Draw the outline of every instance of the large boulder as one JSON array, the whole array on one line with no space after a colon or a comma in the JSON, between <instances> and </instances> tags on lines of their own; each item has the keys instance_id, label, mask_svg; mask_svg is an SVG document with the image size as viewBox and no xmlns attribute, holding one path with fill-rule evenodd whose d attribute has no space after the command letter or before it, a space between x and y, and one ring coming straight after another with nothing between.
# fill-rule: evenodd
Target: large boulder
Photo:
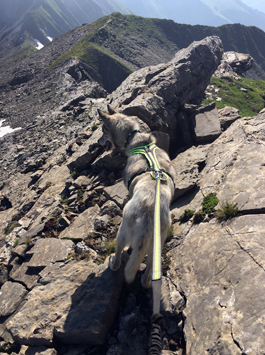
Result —
<instances>
[{"instance_id":1,"label":"large boulder","mask_svg":"<svg viewBox=\"0 0 265 355\"><path fill-rule=\"evenodd\" d=\"M180 50L170 62L151 67L147 67L139 70L133 73L122 83L118 89L111 94L113 100L112 105L123 110L124 113L131 115L136 115L142 119L153 130L163 131L169 133L171 140L175 143L185 132L178 133L178 128L184 129L179 121L182 117L177 117L184 109L185 104L200 104L203 98L203 95L212 75L215 71L220 63L223 51L221 40L217 37L213 36L198 42L193 42L188 48Z\"/></svg>"}]
</instances>

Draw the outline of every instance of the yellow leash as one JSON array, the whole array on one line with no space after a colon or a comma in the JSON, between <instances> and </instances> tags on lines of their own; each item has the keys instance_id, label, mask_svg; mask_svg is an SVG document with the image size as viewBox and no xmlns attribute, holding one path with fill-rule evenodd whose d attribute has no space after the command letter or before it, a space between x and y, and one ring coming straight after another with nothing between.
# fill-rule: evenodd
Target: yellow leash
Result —
<instances>
[{"instance_id":1,"label":"yellow leash","mask_svg":"<svg viewBox=\"0 0 265 355\"><path fill-rule=\"evenodd\" d=\"M155 152L158 147L153 143L148 144L148 145L135 148L130 151L130 156L134 154L143 154L147 160L149 165L149 169L144 171L150 171L152 178L156 180L155 202L154 213L154 227L153 250L153 258L152 277L153 299L153 314L158 314L160 310L161 286L161 278L162 274L161 269L161 236L160 213L160 191L161 181L165 181L169 178L169 173L160 168Z\"/></svg>"}]
</instances>

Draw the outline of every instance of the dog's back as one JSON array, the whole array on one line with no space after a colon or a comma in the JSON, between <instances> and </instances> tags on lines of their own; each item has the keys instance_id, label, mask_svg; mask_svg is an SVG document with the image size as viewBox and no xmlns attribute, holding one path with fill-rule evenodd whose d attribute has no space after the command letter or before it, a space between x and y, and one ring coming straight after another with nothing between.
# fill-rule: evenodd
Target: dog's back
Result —
<instances>
[{"instance_id":1,"label":"dog's back","mask_svg":"<svg viewBox=\"0 0 265 355\"><path fill-rule=\"evenodd\" d=\"M133 149L140 147L145 147L156 142L156 138L152 134L142 133L138 132L140 128L136 117L129 117L116 111L108 106L109 115L99 110L99 114L103 121L103 130L104 134L99 143L107 143L110 147L114 145L117 149L124 150L128 158L125 169L124 178L125 184L129 189L129 195L130 199L124 208L123 213L123 219L118 232L115 255L110 262L110 266L112 270L116 270L120 267L122 251L126 245L131 245L132 252L125 268L125 278L128 283L133 282L137 271L146 254L148 254L148 264L145 272L142 278L142 283L144 287L151 287L151 274L153 259L154 214L155 201L156 181L147 170L149 167L148 159L144 155L137 152L131 156ZM174 193L174 178L175 172L167 153L161 149L155 147L155 152L157 161L160 168L165 170L169 173L169 177L165 182L161 181L160 196L160 210L161 244L163 245L167 237L167 233L171 222L169 206Z\"/></svg>"}]
</instances>

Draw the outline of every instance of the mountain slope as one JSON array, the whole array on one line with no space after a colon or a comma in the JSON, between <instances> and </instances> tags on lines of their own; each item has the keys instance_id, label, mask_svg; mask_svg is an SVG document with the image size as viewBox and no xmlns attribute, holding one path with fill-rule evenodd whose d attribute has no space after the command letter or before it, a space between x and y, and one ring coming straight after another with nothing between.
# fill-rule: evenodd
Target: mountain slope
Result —
<instances>
[{"instance_id":1,"label":"mountain slope","mask_svg":"<svg viewBox=\"0 0 265 355\"><path fill-rule=\"evenodd\" d=\"M23 1L13 0L7 2L4 0L0 0L0 46L5 39L11 41L13 46L23 45L25 47L37 44L33 40L37 40L43 45L49 44L50 40L84 23L88 23L116 11L126 14L133 13L116 0L102 0L98 1L92 0L36 0L27 0Z\"/></svg>"},{"instance_id":2,"label":"mountain slope","mask_svg":"<svg viewBox=\"0 0 265 355\"><path fill-rule=\"evenodd\" d=\"M141 0L120 0L123 4L138 14L145 17L152 17L172 19L176 22L194 25L220 26L220 25L232 23L240 23L249 26L255 26L265 30L265 13L258 11L247 5L240 0L180 0L176 1L172 0L167 0L163 2L156 0L147 0L143 5Z\"/></svg>"},{"instance_id":3,"label":"mountain slope","mask_svg":"<svg viewBox=\"0 0 265 355\"><path fill-rule=\"evenodd\" d=\"M115 13L90 23L76 28L56 38L44 48L28 57L22 58L10 50L7 56L2 59L0 73L0 89L1 115L13 128L22 126L60 102L64 103L64 93L72 90L73 94L78 91L83 81L96 82L103 88L110 92L117 88L128 75L136 69L169 61L178 50L186 47L195 40L200 40L208 36L217 35L222 39L225 51L233 51L250 54L255 60L255 65L259 73L253 72L251 78L265 78L265 33L256 27L248 27L237 24L216 27L181 25L170 20L148 19L136 16Z\"/></svg>"}]
</instances>

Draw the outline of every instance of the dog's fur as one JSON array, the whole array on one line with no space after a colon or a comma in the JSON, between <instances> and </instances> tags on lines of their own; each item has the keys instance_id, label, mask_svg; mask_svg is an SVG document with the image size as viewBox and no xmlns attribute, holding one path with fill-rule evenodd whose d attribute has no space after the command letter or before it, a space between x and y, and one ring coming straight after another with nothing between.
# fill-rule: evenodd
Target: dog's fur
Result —
<instances>
[{"instance_id":1,"label":"dog's fur","mask_svg":"<svg viewBox=\"0 0 265 355\"><path fill-rule=\"evenodd\" d=\"M120 268L121 260L121 254L124 248L129 245L132 249L130 257L125 268L125 278L128 283L132 283L134 281L138 267L148 253L148 264L144 274L141 280L143 286L147 288L151 286L151 276L153 256L154 214L155 191L156 181L150 176L150 172L146 172L133 179L129 189L129 195L130 199L123 209L123 219L117 234L117 242L115 255L110 262L110 268L115 271ZM103 121L103 135L98 144L104 145L107 143L120 150L124 150L124 145L129 133L134 130L139 129L139 125L136 117L130 117L117 112L108 105L109 115L99 110L99 114ZM156 138L151 134L137 132L131 138L126 146L125 153L128 158L125 170L124 179L126 187L130 178L141 169L149 167L145 157L141 154L136 154L129 157L130 149L145 145L152 142L156 143ZM170 176L167 181L162 183L160 191L161 244L163 245L167 237L167 233L171 223L169 206L174 192L174 184ZM175 174L174 169L166 152L159 148L155 151L160 167L168 171L173 178Z\"/></svg>"}]
</instances>

